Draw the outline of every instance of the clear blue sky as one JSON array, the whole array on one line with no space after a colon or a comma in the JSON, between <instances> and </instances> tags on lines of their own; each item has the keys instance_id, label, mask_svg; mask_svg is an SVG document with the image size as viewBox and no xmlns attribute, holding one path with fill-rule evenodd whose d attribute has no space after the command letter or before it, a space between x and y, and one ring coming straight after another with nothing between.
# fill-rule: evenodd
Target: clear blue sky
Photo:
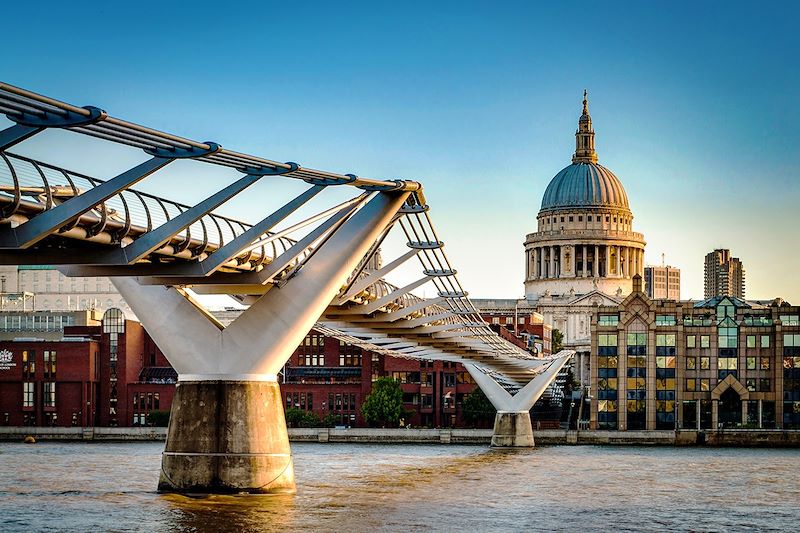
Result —
<instances>
[{"instance_id":1,"label":"clear blue sky","mask_svg":"<svg viewBox=\"0 0 800 533\"><path fill-rule=\"evenodd\" d=\"M781 297L800 303L800 189L798 171L800 152L798 3L674 2L592 2L567 6L529 2L348 4L344 3L201 3L172 8L166 3L59 3L6 2L3 7L3 52L0 56L0 76L5 81L75 103L97 105L118 116L236 149L311 166L373 177L423 180L435 220L465 286L477 297L511 297L523 295L523 237L533 230L541 196L550 178L570 162L582 90L588 87L600 161L614 171L625 185L635 217L634 227L646 235L648 262L660 262L661 254L683 270L683 297L702 297L702 255L715 247L728 247L745 262L749 298ZM84 161L76 154L62 163L103 176L102 162ZM181 199L184 178L157 192ZM40 157L50 146L32 142L26 149ZM253 198L251 219L260 212Z\"/></svg>"}]
</instances>

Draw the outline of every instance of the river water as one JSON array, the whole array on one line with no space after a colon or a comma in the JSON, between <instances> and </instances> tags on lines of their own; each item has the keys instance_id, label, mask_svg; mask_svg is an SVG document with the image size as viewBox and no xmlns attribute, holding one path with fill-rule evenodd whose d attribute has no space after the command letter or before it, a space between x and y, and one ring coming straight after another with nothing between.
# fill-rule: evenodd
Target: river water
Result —
<instances>
[{"instance_id":1,"label":"river water","mask_svg":"<svg viewBox=\"0 0 800 533\"><path fill-rule=\"evenodd\" d=\"M797 531L800 527L800 450L703 448L556 446L517 451L498 451L479 446L325 444L293 444L298 492L294 495L190 498L155 493L163 443L42 443L32 445L0 442L0 531L178 531L182 532L229 531L435 531L700 530L766 530Z\"/></svg>"}]
</instances>

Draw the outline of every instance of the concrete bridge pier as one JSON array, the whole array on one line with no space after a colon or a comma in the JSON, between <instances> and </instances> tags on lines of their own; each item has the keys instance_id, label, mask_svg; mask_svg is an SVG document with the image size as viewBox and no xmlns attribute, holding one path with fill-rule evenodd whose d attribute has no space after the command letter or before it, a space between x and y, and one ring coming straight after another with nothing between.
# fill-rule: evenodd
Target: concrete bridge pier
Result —
<instances>
[{"instance_id":1,"label":"concrete bridge pier","mask_svg":"<svg viewBox=\"0 0 800 533\"><path fill-rule=\"evenodd\" d=\"M491 444L492 447L534 447L534 441L530 413L529 411L516 412L502 411L498 411L495 418L493 433Z\"/></svg>"},{"instance_id":2,"label":"concrete bridge pier","mask_svg":"<svg viewBox=\"0 0 800 533\"><path fill-rule=\"evenodd\" d=\"M295 492L293 465L279 386L276 381L219 381L182 381L178 383L172 406L170 421L158 486L159 492L196 493L280 493Z\"/></svg>"}]
</instances>

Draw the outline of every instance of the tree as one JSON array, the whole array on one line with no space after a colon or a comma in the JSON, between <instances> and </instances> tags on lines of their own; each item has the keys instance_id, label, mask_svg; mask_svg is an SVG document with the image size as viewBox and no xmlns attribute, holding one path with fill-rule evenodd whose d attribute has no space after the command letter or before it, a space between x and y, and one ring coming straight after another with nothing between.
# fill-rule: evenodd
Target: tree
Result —
<instances>
[{"instance_id":1,"label":"tree","mask_svg":"<svg viewBox=\"0 0 800 533\"><path fill-rule=\"evenodd\" d=\"M285 411L285 415L287 426L292 427L308 428L315 427L321 427L322 423L317 415L312 412L309 412L292 406Z\"/></svg>"},{"instance_id":2,"label":"tree","mask_svg":"<svg viewBox=\"0 0 800 533\"><path fill-rule=\"evenodd\" d=\"M166 410L152 410L147 415L147 424L151 426L160 427L166 427L168 424L170 416L170 412Z\"/></svg>"},{"instance_id":3,"label":"tree","mask_svg":"<svg viewBox=\"0 0 800 533\"><path fill-rule=\"evenodd\" d=\"M551 338L552 344L551 353L555 354L559 352L563 349L563 333L557 329L553 329Z\"/></svg>"},{"instance_id":4,"label":"tree","mask_svg":"<svg viewBox=\"0 0 800 533\"><path fill-rule=\"evenodd\" d=\"M399 383L391 378L383 377L373 382L372 387L372 391L366 398L361 409L363 415L368 424L372 426L382 425L384 427L398 427L400 418L404 415L403 406L403 393Z\"/></svg>"},{"instance_id":5,"label":"tree","mask_svg":"<svg viewBox=\"0 0 800 533\"><path fill-rule=\"evenodd\" d=\"M473 426L478 425L484 425L494 420L496 410L480 388L476 388L464 398L462 405L462 410L464 419L466 423Z\"/></svg>"}]
</instances>

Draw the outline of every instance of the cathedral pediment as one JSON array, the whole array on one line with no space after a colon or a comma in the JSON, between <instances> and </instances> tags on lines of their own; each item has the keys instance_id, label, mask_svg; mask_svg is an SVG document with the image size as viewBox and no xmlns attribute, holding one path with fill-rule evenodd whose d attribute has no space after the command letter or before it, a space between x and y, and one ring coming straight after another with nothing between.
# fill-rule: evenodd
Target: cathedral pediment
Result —
<instances>
[{"instance_id":1,"label":"cathedral pediment","mask_svg":"<svg viewBox=\"0 0 800 533\"><path fill-rule=\"evenodd\" d=\"M568 305L595 306L614 306L619 305L622 299L604 293L598 290L594 290L586 294L580 295L571 300Z\"/></svg>"}]
</instances>

